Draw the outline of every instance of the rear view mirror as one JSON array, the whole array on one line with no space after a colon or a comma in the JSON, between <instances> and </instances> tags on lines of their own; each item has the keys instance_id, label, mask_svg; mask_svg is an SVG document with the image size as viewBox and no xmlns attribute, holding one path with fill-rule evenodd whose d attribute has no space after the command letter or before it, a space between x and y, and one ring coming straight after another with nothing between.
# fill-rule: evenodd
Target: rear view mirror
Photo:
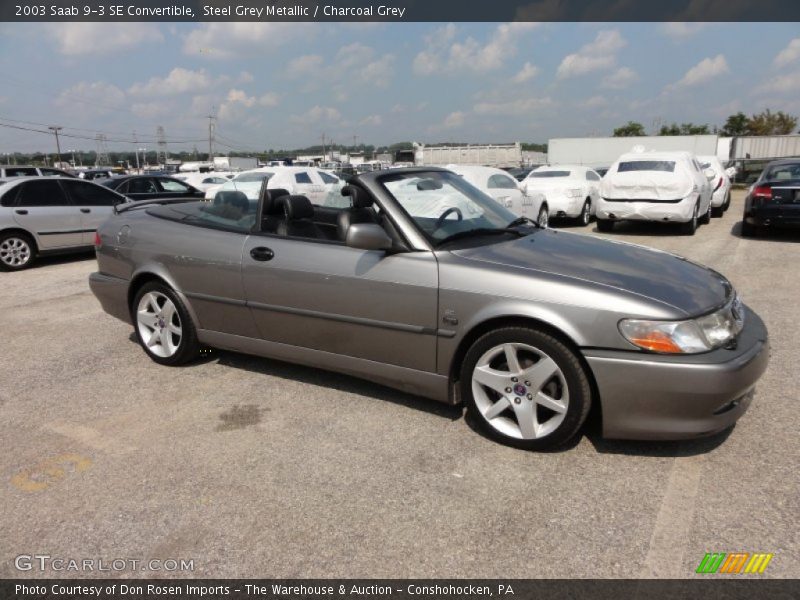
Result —
<instances>
[{"instance_id":1,"label":"rear view mirror","mask_svg":"<svg viewBox=\"0 0 800 600\"><path fill-rule=\"evenodd\" d=\"M417 191L429 191L442 189L443 185L440 181L433 179L422 179L416 183Z\"/></svg>"},{"instance_id":2,"label":"rear view mirror","mask_svg":"<svg viewBox=\"0 0 800 600\"><path fill-rule=\"evenodd\" d=\"M357 223L349 226L346 237L346 246L364 250L389 250L392 246L392 240L380 225L373 223Z\"/></svg>"}]
</instances>

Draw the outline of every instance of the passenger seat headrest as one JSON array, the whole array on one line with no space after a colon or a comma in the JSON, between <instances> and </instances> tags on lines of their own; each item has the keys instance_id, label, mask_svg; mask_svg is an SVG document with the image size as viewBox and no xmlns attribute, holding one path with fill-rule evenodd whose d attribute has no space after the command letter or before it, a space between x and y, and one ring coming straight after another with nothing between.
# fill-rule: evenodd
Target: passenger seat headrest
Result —
<instances>
[{"instance_id":1,"label":"passenger seat headrest","mask_svg":"<svg viewBox=\"0 0 800 600\"><path fill-rule=\"evenodd\" d=\"M358 187L351 185L347 185L342 188L341 193L344 196L348 196L351 198L352 208L367 208L373 205L374 201L372 197L364 190Z\"/></svg>"},{"instance_id":2,"label":"passenger seat headrest","mask_svg":"<svg viewBox=\"0 0 800 600\"><path fill-rule=\"evenodd\" d=\"M306 196L300 195L288 195L280 197L280 201L283 207L284 213L289 221L308 218L312 218L314 214L314 209L312 204Z\"/></svg>"},{"instance_id":3,"label":"passenger seat headrest","mask_svg":"<svg viewBox=\"0 0 800 600\"><path fill-rule=\"evenodd\" d=\"M240 191L220 191L215 196L213 204L216 205L229 205L240 209L246 212L249 210L249 202L246 195Z\"/></svg>"},{"instance_id":4,"label":"passenger seat headrest","mask_svg":"<svg viewBox=\"0 0 800 600\"><path fill-rule=\"evenodd\" d=\"M265 180L260 192L260 199L262 202L262 214L267 215L272 215L281 212L282 208L280 202L278 201L281 196L289 195L288 190L281 188L267 189L266 187L267 181Z\"/></svg>"}]
</instances>

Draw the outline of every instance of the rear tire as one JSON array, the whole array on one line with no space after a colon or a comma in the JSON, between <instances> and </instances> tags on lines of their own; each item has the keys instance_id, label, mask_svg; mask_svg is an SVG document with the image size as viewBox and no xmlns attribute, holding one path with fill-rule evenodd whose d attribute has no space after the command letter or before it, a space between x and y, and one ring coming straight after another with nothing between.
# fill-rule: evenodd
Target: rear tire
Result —
<instances>
[{"instance_id":1,"label":"rear tire","mask_svg":"<svg viewBox=\"0 0 800 600\"><path fill-rule=\"evenodd\" d=\"M710 201L707 210L699 220L699 223L706 225L710 223L712 214L712 207Z\"/></svg>"},{"instance_id":2,"label":"rear tire","mask_svg":"<svg viewBox=\"0 0 800 600\"><path fill-rule=\"evenodd\" d=\"M587 198L585 201L580 214L577 218L577 224L584 226L588 226L591 221L591 199Z\"/></svg>"},{"instance_id":3,"label":"rear tire","mask_svg":"<svg viewBox=\"0 0 800 600\"><path fill-rule=\"evenodd\" d=\"M756 237L759 232L759 228L756 226L743 220L741 226L741 235L744 237Z\"/></svg>"},{"instance_id":4,"label":"rear tire","mask_svg":"<svg viewBox=\"0 0 800 600\"><path fill-rule=\"evenodd\" d=\"M534 328L522 327L505 327L482 335L468 351L461 366L460 389L470 415L491 438L507 445L528 450L548 450L565 444L575 439L587 417L591 402L591 390L588 378L576 354L557 338Z\"/></svg>"},{"instance_id":5,"label":"rear tire","mask_svg":"<svg viewBox=\"0 0 800 600\"><path fill-rule=\"evenodd\" d=\"M712 217L719 218L723 216L724 210L724 204L718 207L712 207L711 213Z\"/></svg>"},{"instance_id":6,"label":"rear tire","mask_svg":"<svg viewBox=\"0 0 800 600\"><path fill-rule=\"evenodd\" d=\"M612 220L601 219L597 218L596 221L597 228L599 232L613 232L615 222Z\"/></svg>"},{"instance_id":7,"label":"rear tire","mask_svg":"<svg viewBox=\"0 0 800 600\"><path fill-rule=\"evenodd\" d=\"M699 204L696 204L693 210L692 218L687 222L681 224L681 233L684 235L691 236L695 235L698 225L698 218Z\"/></svg>"},{"instance_id":8,"label":"rear tire","mask_svg":"<svg viewBox=\"0 0 800 600\"><path fill-rule=\"evenodd\" d=\"M32 263L36 257L36 247L35 243L31 237L24 233L12 231L0 234L0 270L9 271L18 271L28 268Z\"/></svg>"},{"instance_id":9,"label":"rear tire","mask_svg":"<svg viewBox=\"0 0 800 600\"><path fill-rule=\"evenodd\" d=\"M549 224L549 211L547 205L542 205L539 211L537 218L537 222L541 228L547 228Z\"/></svg>"},{"instance_id":10,"label":"rear tire","mask_svg":"<svg viewBox=\"0 0 800 600\"><path fill-rule=\"evenodd\" d=\"M160 282L153 281L144 284L137 292L131 306L131 316L137 339L148 356L157 363L168 366L177 366L187 363L196 358L200 350L196 330L188 311L178 295L168 286Z\"/></svg>"}]
</instances>

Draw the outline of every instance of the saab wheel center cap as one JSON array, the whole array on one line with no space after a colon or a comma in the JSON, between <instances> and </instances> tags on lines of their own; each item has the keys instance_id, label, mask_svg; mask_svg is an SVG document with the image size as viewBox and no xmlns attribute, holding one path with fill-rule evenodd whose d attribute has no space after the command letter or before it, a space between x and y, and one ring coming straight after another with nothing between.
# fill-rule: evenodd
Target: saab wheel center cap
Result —
<instances>
[{"instance_id":1,"label":"saab wheel center cap","mask_svg":"<svg viewBox=\"0 0 800 600\"><path fill-rule=\"evenodd\" d=\"M522 396L526 394L527 393L527 389L524 385L520 384L516 384L513 389L515 394L518 396Z\"/></svg>"}]
</instances>

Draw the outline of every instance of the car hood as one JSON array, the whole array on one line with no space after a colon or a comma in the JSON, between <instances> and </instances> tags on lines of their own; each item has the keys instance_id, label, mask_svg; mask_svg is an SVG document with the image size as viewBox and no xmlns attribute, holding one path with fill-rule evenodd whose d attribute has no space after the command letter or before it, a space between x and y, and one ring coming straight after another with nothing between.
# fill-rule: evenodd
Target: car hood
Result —
<instances>
[{"instance_id":1,"label":"car hood","mask_svg":"<svg viewBox=\"0 0 800 600\"><path fill-rule=\"evenodd\" d=\"M453 254L469 260L489 263L581 280L635 294L675 308L687 316L697 316L709 312L725 303L732 293L732 286L725 277L711 269L674 255L632 244L607 240L585 235L547 229L536 231L531 235L511 241L455 250Z\"/></svg>"}]
</instances>

